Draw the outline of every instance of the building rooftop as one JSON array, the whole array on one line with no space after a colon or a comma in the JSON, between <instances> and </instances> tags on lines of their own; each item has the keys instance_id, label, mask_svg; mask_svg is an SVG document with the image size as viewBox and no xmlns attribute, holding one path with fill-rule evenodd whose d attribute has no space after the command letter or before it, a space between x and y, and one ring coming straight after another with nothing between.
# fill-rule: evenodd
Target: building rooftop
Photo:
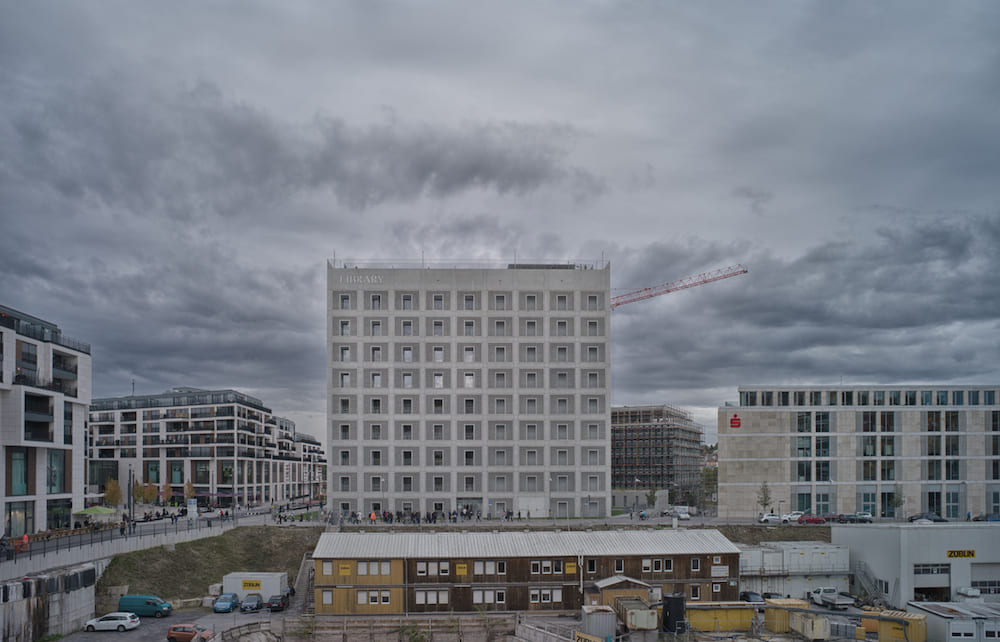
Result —
<instances>
[{"instance_id":1,"label":"building rooftop","mask_svg":"<svg viewBox=\"0 0 1000 642\"><path fill-rule=\"evenodd\" d=\"M577 554L586 556L641 555L671 555L739 553L739 549L718 531L710 529L684 530L542 531L403 533L323 533L314 552L314 558L362 559L415 558L459 558L463 557L510 558L533 556L557 557Z\"/></svg>"},{"instance_id":2,"label":"building rooftop","mask_svg":"<svg viewBox=\"0 0 1000 642\"><path fill-rule=\"evenodd\" d=\"M910 601L907 606L913 609L918 609L942 617L952 619L1000 619L1000 604L980 601L950 602L924 602Z\"/></svg>"},{"instance_id":3,"label":"building rooftop","mask_svg":"<svg viewBox=\"0 0 1000 642\"><path fill-rule=\"evenodd\" d=\"M238 403L249 406L270 414L271 410L265 406L261 400L251 396L231 389L215 390L208 390L186 387L176 387L163 393L147 395L131 395L127 396L93 399L90 408L93 411L119 410L179 406L212 405Z\"/></svg>"},{"instance_id":4,"label":"building rooftop","mask_svg":"<svg viewBox=\"0 0 1000 642\"><path fill-rule=\"evenodd\" d=\"M91 354L91 346L86 343L64 336L57 325L0 304L0 326L7 327L24 336L48 343L53 343L87 354Z\"/></svg>"},{"instance_id":5,"label":"building rooftop","mask_svg":"<svg viewBox=\"0 0 1000 642\"><path fill-rule=\"evenodd\" d=\"M435 259L331 259L328 264L335 269L473 269L518 269L547 270L602 269L608 265L607 261L580 260L568 259L564 261L518 261L510 262L497 259L459 259L455 260Z\"/></svg>"}]
</instances>

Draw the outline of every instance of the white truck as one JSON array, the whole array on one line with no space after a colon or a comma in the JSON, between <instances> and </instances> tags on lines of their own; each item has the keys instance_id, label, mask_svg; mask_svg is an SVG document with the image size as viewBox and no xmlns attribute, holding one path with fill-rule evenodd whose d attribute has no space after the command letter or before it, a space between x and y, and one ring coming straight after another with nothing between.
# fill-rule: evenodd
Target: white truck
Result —
<instances>
[{"instance_id":1,"label":"white truck","mask_svg":"<svg viewBox=\"0 0 1000 642\"><path fill-rule=\"evenodd\" d=\"M807 593L806 597L814 603L821 606L826 606L832 609L843 609L850 606L854 606L855 603L853 598L847 596L841 595L836 587L818 587Z\"/></svg>"},{"instance_id":2,"label":"white truck","mask_svg":"<svg viewBox=\"0 0 1000 642\"><path fill-rule=\"evenodd\" d=\"M264 601L268 600L271 596L284 594L285 590L288 586L288 574L283 572L238 572L226 574L223 578L223 593L237 593L241 602L251 593L259 593Z\"/></svg>"}]
</instances>

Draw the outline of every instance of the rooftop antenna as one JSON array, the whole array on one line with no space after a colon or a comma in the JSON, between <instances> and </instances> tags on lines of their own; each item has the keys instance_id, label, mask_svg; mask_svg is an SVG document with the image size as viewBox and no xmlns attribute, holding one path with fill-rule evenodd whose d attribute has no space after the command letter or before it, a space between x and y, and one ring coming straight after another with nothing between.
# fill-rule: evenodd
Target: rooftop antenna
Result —
<instances>
[{"instance_id":1,"label":"rooftop antenna","mask_svg":"<svg viewBox=\"0 0 1000 642\"><path fill-rule=\"evenodd\" d=\"M132 388L132 396L136 395L135 394L135 381L134 376L131 380Z\"/></svg>"}]
</instances>

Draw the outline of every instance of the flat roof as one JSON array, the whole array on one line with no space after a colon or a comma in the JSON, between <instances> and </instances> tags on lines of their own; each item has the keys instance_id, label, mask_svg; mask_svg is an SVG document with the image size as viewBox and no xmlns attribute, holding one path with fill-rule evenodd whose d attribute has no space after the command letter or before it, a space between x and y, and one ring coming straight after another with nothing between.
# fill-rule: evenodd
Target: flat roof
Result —
<instances>
[{"instance_id":1,"label":"flat roof","mask_svg":"<svg viewBox=\"0 0 1000 642\"><path fill-rule=\"evenodd\" d=\"M910 601L906 606L949 619L1000 619L1000 603L978 602L924 602Z\"/></svg>"},{"instance_id":2,"label":"flat roof","mask_svg":"<svg viewBox=\"0 0 1000 642\"><path fill-rule=\"evenodd\" d=\"M314 551L314 558L357 559L470 558L505 558L583 556L645 555L656 556L667 555L739 553L739 549L718 531L711 529L687 530L535 531L455 532L323 533Z\"/></svg>"}]
</instances>

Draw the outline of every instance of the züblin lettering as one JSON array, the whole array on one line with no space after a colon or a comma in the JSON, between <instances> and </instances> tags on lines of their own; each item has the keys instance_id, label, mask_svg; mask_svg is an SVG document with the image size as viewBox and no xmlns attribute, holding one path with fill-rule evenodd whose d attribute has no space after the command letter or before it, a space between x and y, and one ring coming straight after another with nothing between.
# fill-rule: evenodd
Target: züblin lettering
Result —
<instances>
[{"instance_id":1,"label":"z\u00fcblin lettering","mask_svg":"<svg viewBox=\"0 0 1000 642\"><path fill-rule=\"evenodd\" d=\"M975 558L975 550L947 550L947 558Z\"/></svg>"},{"instance_id":2,"label":"z\u00fcblin lettering","mask_svg":"<svg viewBox=\"0 0 1000 642\"><path fill-rule=\"evenodd\" d=\"M339 277L339 282L345 284L382 284L384 281L384 276L376 274L341 274Z\"/></svg>"}]
</instances>

